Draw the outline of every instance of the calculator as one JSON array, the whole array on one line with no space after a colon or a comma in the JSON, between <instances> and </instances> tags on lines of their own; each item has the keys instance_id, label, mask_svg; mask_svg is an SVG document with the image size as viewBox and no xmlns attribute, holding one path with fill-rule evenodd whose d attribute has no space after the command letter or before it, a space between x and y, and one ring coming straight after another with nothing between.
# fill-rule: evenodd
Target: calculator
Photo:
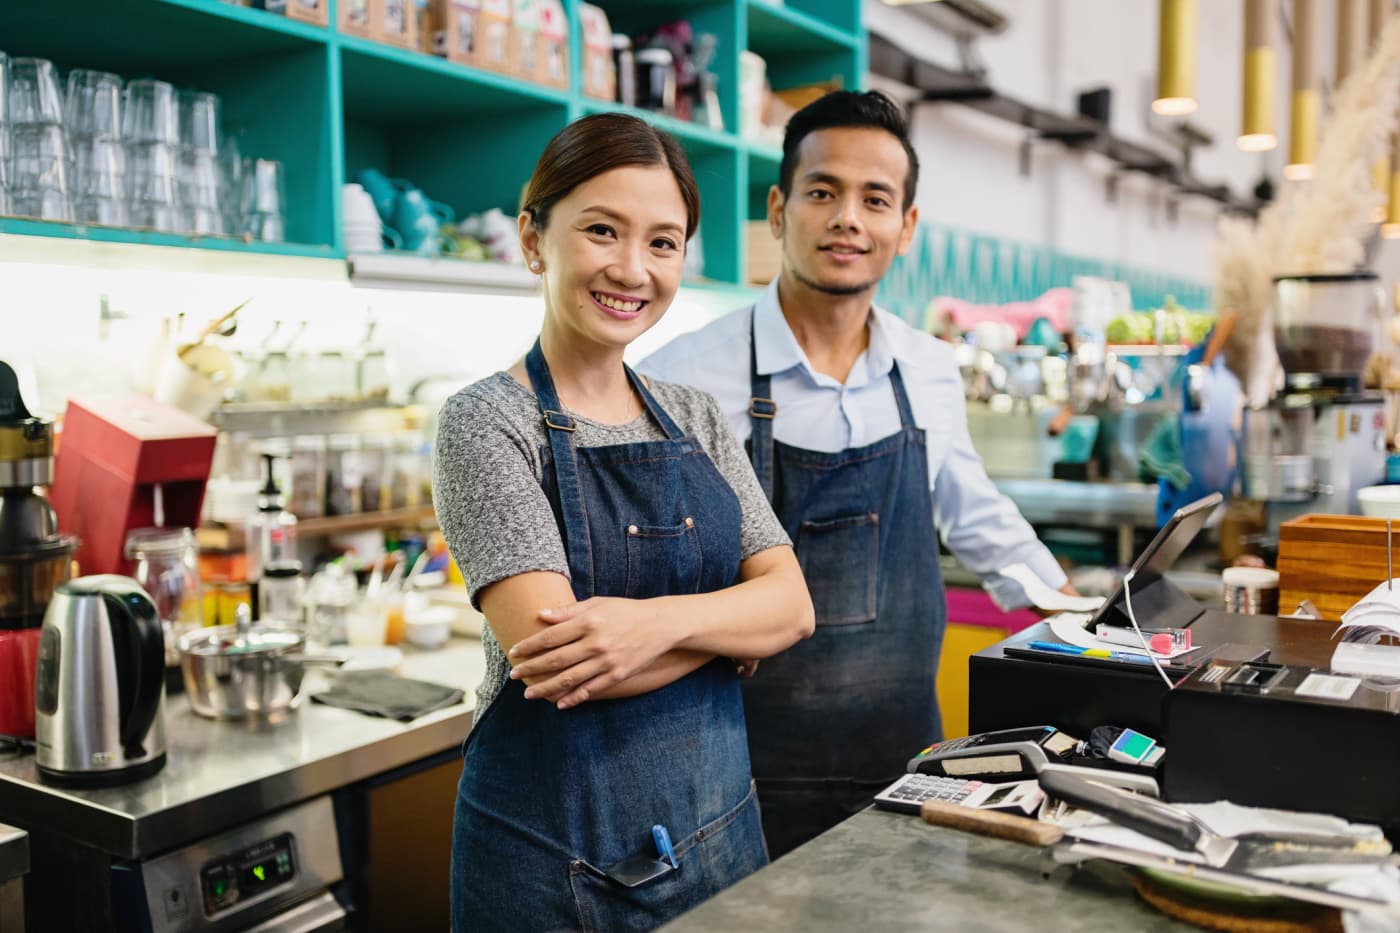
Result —
<instances>
[{"instance_id":1,"label":"calculator","mask_svg":"<svg viewBox=\"0 0 1400 933\"><path fill-rule=\"evenodd\" d=\"M1035 780L995 783L922 773L910 773L904 775L875 796L874 802L877 807L894 811L918 814L924 800L936 800L981 809L995 810L1026 816L1032 815L1045 797Z\"/></svg>"}]
</instances>

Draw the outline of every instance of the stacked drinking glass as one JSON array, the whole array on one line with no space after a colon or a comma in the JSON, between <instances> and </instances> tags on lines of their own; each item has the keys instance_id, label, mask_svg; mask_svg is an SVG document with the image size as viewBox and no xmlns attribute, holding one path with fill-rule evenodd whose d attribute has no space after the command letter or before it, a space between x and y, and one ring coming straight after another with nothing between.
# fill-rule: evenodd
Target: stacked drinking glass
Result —
<instances>
[{"instance_id":1,"label":"stacked drinking glass","mask_svg":"<svg viewBox=\"0 0 1400 933\"><path fill-rule=\"evenodd\" d=\"M223 135L220 98L200 91L179 92L168 82L144 78L126 82L112 73L80 69L69 72L65 93L53 63L38 58L8 58L0 52L0 214L200 235L233 235L279 242L285 238L285 193L281 163L270 160L241 158L237 137Z\"/></svg>"},{"instance_id":2,"label":"stacked drinking glass","mask_svg":"<svg viewBox=\"0 0 1400 933\"><path fill-rule=\"evenodd\" d=\"M63 124L63 99L56 70L51 62L35 58L13 58L8 62L9 190L10 210L16 214L48 220L69 221L75 219L74 190L75 167L67 133Z\"/></svg>"}]
</instances>

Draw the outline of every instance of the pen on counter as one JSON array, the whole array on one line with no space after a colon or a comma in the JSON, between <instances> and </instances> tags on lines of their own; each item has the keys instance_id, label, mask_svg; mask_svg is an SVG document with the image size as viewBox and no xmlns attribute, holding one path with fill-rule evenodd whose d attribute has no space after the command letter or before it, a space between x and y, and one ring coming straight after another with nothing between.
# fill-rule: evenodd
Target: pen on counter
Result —
<instances>
[{"instance_id":1,"label":"pen on counter","mask_svg":"<svg viewBox=\"0 0 1400 933\"><path fill-rule=\"evenodd\" d=\"M1087 648L1064 643L1037 641L1031 641L1028 647L1034 650L1039 650L1071 655L1141 663L1151 663L1150 659L1143 655L1097 648Z\"/></svg>"}]
</instances>

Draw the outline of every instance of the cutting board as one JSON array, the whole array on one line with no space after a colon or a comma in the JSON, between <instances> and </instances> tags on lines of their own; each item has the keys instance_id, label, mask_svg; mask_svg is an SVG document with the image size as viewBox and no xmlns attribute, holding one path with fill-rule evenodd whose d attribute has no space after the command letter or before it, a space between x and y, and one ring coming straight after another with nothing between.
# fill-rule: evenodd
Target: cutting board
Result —
<instances>
[{"instance_id":1,"label":"cutting board","mask_svg":"<svg viewBox=\"0 0 1400 933\"><path fill-rule=\"evenodd\" d=\"M1303 599L1311 600L1326 621L1338 622L1344 612L1387 578L1386 519L1346 515L1309 514L1280 525L1277 566L1280 576L1279 612L1291 613ZM1395 573L1400 574L1400 520L1394 523Z\"/></svg>"}]
</instances>

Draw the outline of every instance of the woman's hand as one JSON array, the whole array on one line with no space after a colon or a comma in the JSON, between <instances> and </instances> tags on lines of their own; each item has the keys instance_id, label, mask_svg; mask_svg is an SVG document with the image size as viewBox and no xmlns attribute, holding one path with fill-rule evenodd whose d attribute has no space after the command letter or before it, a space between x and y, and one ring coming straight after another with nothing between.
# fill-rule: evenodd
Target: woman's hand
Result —
<instances>
[{"instance_id":1,"label":"woman's hand","mask_svg":"<svg viewBox=\"0 0 1400 933\"><path fill-rule=\"evenodd\" d=\"M512 664L511 679L528 679L533 683L524 691L527 699L545 699L564 709L580 704L643 670L675 646L677 634L657 616L655 601L605 597L594 598L539 612L539 619L551 627L518 642L507 654Z\"/></svg>"}]
</instances>

